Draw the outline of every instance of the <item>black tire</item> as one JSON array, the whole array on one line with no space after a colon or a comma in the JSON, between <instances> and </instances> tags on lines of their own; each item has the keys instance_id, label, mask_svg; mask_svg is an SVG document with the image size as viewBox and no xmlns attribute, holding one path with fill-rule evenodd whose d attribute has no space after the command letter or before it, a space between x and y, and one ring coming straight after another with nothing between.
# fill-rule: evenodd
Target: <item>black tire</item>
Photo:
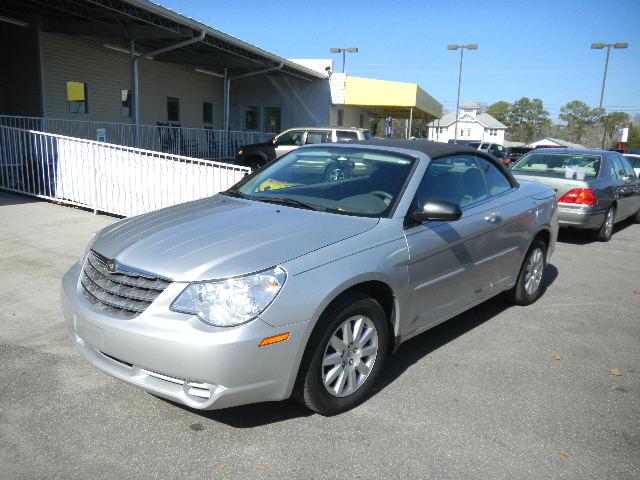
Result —
<instances>
[{"instance_id":1,"label":"black tire","mask_svg":"<svg viewBox=\"0 0 640 480\"><path fill-rule=\"evenodd\" d=\"M611 239L613 231L613 226L615 222L615 216L616 210L614 206L607 210L602 226L596 232L596 240L603 242L607 242ZM608 225L608 219L611 214L612 218L612 222L610 228Z\"/></svg>"},{"instance_id":2,"label":"black tire","mask_svg":"<svg viewBox=\"0 0 640 480\"><path fill-rule=\"evenodd\" d=\"M547 245L541 238L537 238L533 242L524 258L521 268L519 272L517 281L514 287L506 293L506 299L511 303L524 306L534 303L541 295L544 289L544 277L547 265ZM530 273L530 264L533 254L539 249L542 253L543 257L542 264L542 271L539 272L540 280L536 289L532 293L528 292L526 286L528 273Z\"/></svg>"},{"instance_id":3,"label":"black tire","mask_svg":"<svg viewBox=\"0 0 640 480\"><path fill-rule=\"evenodd\" d=\"M292 395L298 402L310 409L322 415L329 416L338 414L348 410L358 405L368 397L383 367L388 353L389 339L389 324L383 309L377 301L367 295L357 292L353 292L341 297L329 306L321 316L311 335L303 356ZM322 361L328 348L329 342L336 331L347 319L361 315L366 317L374 324L378 337L378 344L376 356L370 372L362 384L352 393L347 396L341 397L331 395L322 380L323 370Z\"/></svg>"}]
</instances>

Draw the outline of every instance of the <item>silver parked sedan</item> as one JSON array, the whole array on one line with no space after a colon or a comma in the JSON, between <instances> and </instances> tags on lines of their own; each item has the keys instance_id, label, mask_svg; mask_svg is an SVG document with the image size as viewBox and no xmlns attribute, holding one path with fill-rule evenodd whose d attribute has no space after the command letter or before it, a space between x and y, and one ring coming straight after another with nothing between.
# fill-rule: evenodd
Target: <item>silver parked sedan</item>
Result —
<instances>
[{"instance_id":1,"label":"silver parked sedan","mask_svg":"<svg viewBox=\"0 0 640 480\"><path fill-rule=\"evenodd\" d=\"M503 291L517 305L534 303L543 290L543 275L556 240L558 226L554 190L540 184L516 181L492 156L467 147L429 142L373 142L306 146L257 171L223 194L116 222L97 233L82 257L63 278L62 298L71 341L90 362L107 373L157 395L199 409L213 409L254 402L285 399L292 395L313 410L329 416L348 409L365 399L384 366L385 360L401 343ZM325 168L300 168L313 162ZM334 173L328 179L324 172L329 165Z\"/></svg>"},{"instance_id":2,"label":"silver parked sedan","mask_svg":"<svg viewBox=\"0 0 640 480\"><path fill-rule=\"evenodd\" d=\"M615 151L563 149L538 149L530 152L521 158L511 169L517 179L540 182L555 189L559 207L559 226L592 230L598 240L607 241L612 237L614 224L630 217L640 224L640 182L633 168L625 157Z\"/></svg>"}]
</instances>

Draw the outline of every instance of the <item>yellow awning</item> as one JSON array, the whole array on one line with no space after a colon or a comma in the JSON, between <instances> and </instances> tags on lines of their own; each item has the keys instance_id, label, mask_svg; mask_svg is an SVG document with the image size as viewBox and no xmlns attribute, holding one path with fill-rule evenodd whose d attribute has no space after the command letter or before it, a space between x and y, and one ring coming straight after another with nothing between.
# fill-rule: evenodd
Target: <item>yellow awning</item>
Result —
<instances>
[{"instance_id":1,"label":"yellow awning","mask_svg":"<svg viewBox=\"0 0 640 480\"><path fill-rule=\"evenodd\" d=\"M413 108L413 117L419 117L442 118L443 106L418 85L414 83L399 82L358 77L347 75L345 89L345 105L364 106L369 107L381 115L387 112L396 119L408 115L409 110Z\"/></svg>"}]
</instances>

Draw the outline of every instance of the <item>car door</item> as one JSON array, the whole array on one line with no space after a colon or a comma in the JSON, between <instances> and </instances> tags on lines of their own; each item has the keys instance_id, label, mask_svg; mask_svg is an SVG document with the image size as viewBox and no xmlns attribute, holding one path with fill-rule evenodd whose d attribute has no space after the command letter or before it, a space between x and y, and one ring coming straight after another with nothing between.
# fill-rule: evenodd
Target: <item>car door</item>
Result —
<instances>
[{"instance_id":1,"label":"car door","mask_svg":"<svg viewBox=\"0 0 640 480\"><path fill-rule=\"evenodd\" d=\"M613 184L614 197L617 203L616 221L627 217L638 210L635 205L636 201L636 176L630 177L623 163L624 157L616 153L609 156L612 165L611 172L613 179Z\"/></svg>"},{"instance_id":2,"label":"car door","mask_svg":"<svg viewBox=\"0 0 640 480\"><path fill-rule=\"evenodd\" d=\"M495 199L490 198L482 171L475 155L453 155L431 161L426 171L413 202L414 209L430 200L446 200L460 205L463 213L458 221L434 221L407 225L405 232L410 258L408 270L411 293L411 306L412 330L425 328L463 309L467 306L489 295L493 286L493 280L498 276L497 263L492 258L498 250L496 229L499 228L500 220Z\"/></svg>"},{"instance_id":3,"label":"car door","mask_svg":"<svg viewBox=\"0 0 640 480\"><path fill-rule=\"evenodd\" d=\"M495 289L502 290L504 285L511 285L516 279L521 265L523 253L527 250L531 241L530 234L530 228L536 204L529 196L524 195L517 189L515 184L490 160L483 158L476 159L482 171L487 187L492 212L495 213L494 230L492 236L494 242L491 246L490 251L482 255L482 261L491 263L492 284Z\"/></svg>"},{"instance_id":4,"label":"car door","mask_svg":"<svg viewBox=\"0 0 640 480\"><path fill-rule=\"evenodd\" d=\"M300 147L303 143L305 131L303 130L291 130L283 133L275 138L275 149L276 159L287 153L295 149Z\"/></svg>"},{"instance_id":5,"label":"car door","mask_svg":"<svg viewBox=\"0 0 640 480\"><path fill-rule=\"evenodd\" d=\"M624 179L627 185L626 192L629 203L629 207L628 216L632 215L636 213L640 210L640 180L629 160L629 159L622 155L619 155L620 161L624 169L626 174Z\"/></svg>"}]
</instances>

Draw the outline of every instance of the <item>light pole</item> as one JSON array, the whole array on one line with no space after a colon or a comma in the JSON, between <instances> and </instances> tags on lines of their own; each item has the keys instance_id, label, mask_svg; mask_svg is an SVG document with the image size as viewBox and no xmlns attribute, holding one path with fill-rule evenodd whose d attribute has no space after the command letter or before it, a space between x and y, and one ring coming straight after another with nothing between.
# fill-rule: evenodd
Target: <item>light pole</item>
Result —
<instances>
[{"instance_id":1,"label":"light pole","mask_svg":"<svg viewBox=\"0 0 640 480\"><path fill-rule=\"evenodd\" d=\"M458 127L459 105L460 94L462 73L463 59L463 54L465 49L470 50L478 50L478 44L469 44L465 45L449 44L447 46L447 50L460 50L460 57L459 74L457 95L456 110L455 127L454 138L454 142L457 143L458 135Z\"/></svg>"},{"instance_id":2,"label":"light pole","mask_svg":"<svg viewBox=\"0 0 640 480\"><path fill-rule=\"evenodd\" d=\"M357 47L349 47L347 48L330 48L330 52L333 53L342 53L342 73L346 72L345 71L345 61L346 53L355 53L359 52Z\"/></svg>"},{"instance_id":3,"label":"light pole","mask_svg":"<svg viewBox=\"0 0 640 480\"><path fill-rule=\"evenodd\" d=\"M594 43L591 45L591 49L602 49L606 48L607 50L601 92L599 105L599 109L602 114L604 114L603 109L603 103L608 69L608 65L610 57L610 51L612 47L616 49L624 49L628 48L629 43L625 42L619 42L615 43ZM605 123L604 129L601 148L604 149L606 134L607 125Z\"/></svg>"}]
</instances>

